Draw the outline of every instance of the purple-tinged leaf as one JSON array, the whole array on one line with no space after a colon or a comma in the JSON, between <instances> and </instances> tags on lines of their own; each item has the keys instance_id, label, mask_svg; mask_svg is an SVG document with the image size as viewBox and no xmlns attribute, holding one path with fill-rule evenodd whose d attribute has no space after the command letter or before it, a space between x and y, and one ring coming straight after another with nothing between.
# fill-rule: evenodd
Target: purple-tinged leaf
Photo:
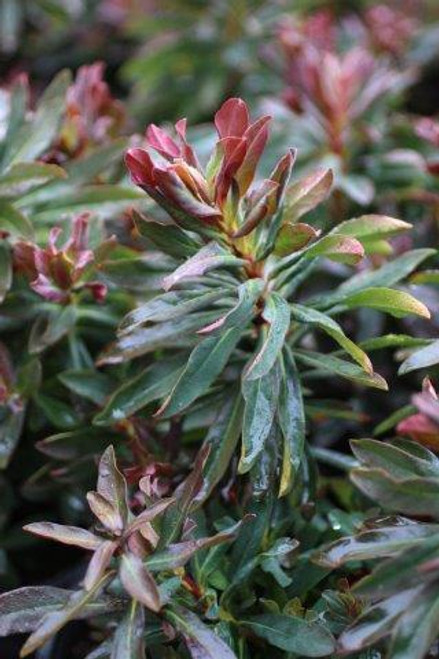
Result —
<instances>
[{"instance_id":1,"label":"purple-tinged leaf","mask_svg":"<svg viewBox=\"0 0 439 659\"><path fill-rule=\"evenodd\" d=\"M89 603L96 599L99 591L108 583L112 576L109 574L104 577L91 591L79 591L72 594L62 609L48 613L28 639L22 648L20 653L20 657L26 657L43 645L65 625L71 620L80 618Z\"/></svg>"},{"instance_id":2,"label":"purple-tinged leaf","mask_svg":"<svg viewBox=\"0 0 439 659\"><path fill-rule=\"evenodd\" d=\"M329 169L322 169L307 175L298 181L290 185L285 192L285 216L287 220L297 220L305 214L312 210L328 196L332 186L333 180L333 172Z\"/></svg>"},{"instance_id":3,"label":"purple-tinged leaf","mask_svg":"<svg viewBox=\"0 0 439 659\"><path fill-rule=\"evenodd\" d=\"M254 516L245 516L245 518L231 527L210 537L194 539L174 544L170 544L164 551L156 553L146 560L146 564L150 570L156 572L164 570L173 570L184 566L193 556L197 551L218 545L235 539L243 523L244 523Z\"/></svg>"},{"instance_id":4,"label":"purple-tinged leaf","mask_svg":"<svg viewBox=\"0 0 439 659\"><path fill-rule=\"evenodd\" d=\"M144 659L145 653L144 634L145 636L145 615L143 607L136 601L132 601L127 612L118 625L114 637L111 649L111 659Z\"/></svg>"},{"instance_id":5,"label":"purple-tinged leaf","mask_svg":"<svg viewBox=\"0 0 439 659\"><path fill-rule=\"evenodd\" d=\"M224 102L220 109L216 112L214 122L220 138L229 137L227 136L241 137L247 129L249 124L249 112L246 104L241 98L231 98Z\"/></svg>"},{"instance_id":6,"label":"purple-tinged leaf","mask_svg":"<svg viewBox=\"0 0 439 659\"><path fill-rule=\"evenodd\" d=\"M237 659L236 656L229 646L210 628L202 622L198 616L186 608L177 605L173 605L165 609L164 614L167 619L184 638L189 651L193 659Z\"/></svg>"},{"instance_id":7,"label":"purple-tinged leaf","mask_svg":"<svg viewBox=\"0 0 439 659\"><path fill-rule=\"evenodd\" d=\"M80 547L84 549L91 550L97 549L102 542L102 538L82 528L58 524L50 522L35 522L27 525L23 527L24 530L38 536L66 544Z\"/></svg>"},{"instance_id":8,"label":"purple-tinged leaf","mask_svg":"<svg viewBox=\"0 0 439 659\"><path fill-rule=\"evenodd\" d=\"M185 480L179 485L174 494L177 503L168 510L163 520L160 539L158 548L162 549L166 547L178 537L194 500L201 489L203 482L203 469L209 454L209 447L205 446L200 449L195 460L192 470Z\"/></svg>"},{"instance_id":9,"label":"purple-tinged leaf","mask_svg":"<svg viewBox=\"0 0 439 659\"><path fill-rule=\"evenodd\" d=\"M307 258L324 257L334 261L351 265L355 265L363 258L365 253L362 244L354 238L334 235L327 235L320 239L309 247L305 248L304 255Z\"/></svg>"},{"instance_id":10,"label":"purple-tinged leaf","mask_svg":"<svg viewBox=\"0 0 439 659\"><path fill-rule=\"evenodd\" d=\"M308 243L317 238L319 234L314 228L307 224L303 223L294 223L286 222L281 226L275 243L274 252L277 256L282 257L286 256L302 249L308 245Z\"/></svg>"},{"instance_id":11,"label":"purple-tinged leaf","mask_svg":"<svg viewBox=\"0 0 439 659\"><path fill-rule=\"evenodd\" d=\"M184 279L198 277L214 269L225 267L239 266L245 264L245 260L241 259L226 251L215 242L211 242L200 250L199 252L189 259L172 273L163 280L163 286L165 290L168 290Z\"/></svg>"},{"instance_id":12,"label":"purple-tinged leaf","mask_svg":"<svg viewBox=\"0 0 439 659\"><path fill-rule=\"evenodd\" d=\"M161 608L160 596L157 585L141 558L131 553L124 553L121 558L119 573L120 579L125 589L130 596L152 611L158 613Z\"/></svg>"},{"instance_id":13,"label":"purple-tinged leaf","mask_svg":"<svg viewBox=\"0 0 439 659\"><path fill-rule=\"evenodd\" d=\"M123 525L126 523L129 511L128 504L127 483L117 466L115 454L113 446L109 446L101 457L99 464L97 489L98 493L108 501L116 510Z\"/></svg>"},{"instance_id":14,"label":"purple-tinged leaf","mask_svg":"<svg viewBox=\"0 0 439 659\"><path fill-rule=\"evenodd\" d=\"M103 541L94 553L90 561L85 575L83 584L86 591L92 590L102 578L111 561L112 557L118 546L118 541Z\"/></svg>"},{"instance_id":15,"label":"purple-tinged leaf","mask_svg":"<svg viewBox=\"0 0 439 659\"><path fill-rule=\"evenodd\" d=\"M72 595L72 591L48 586L35 586L31 587L26 587L11 591L0 595L0 636L6 636L10 634L30 632L37 626L45 615L64 606Z\"/></svg>"},{"instance_id":16,"label":"purple-tinged leaf","mask_svg":"<svg viewBox=\"0 0 439 659\"><path fill-rule=\"evenodd\" d=\"M136 531L141 531L143 526L147 525L157 517L161 515L172 505L176 503L176 499L173 497L162 499L154 503L145 510L140 513L127 527L123 537L127 537Z\"/></svg>"},{"instance_id":17,"label":"purple-tinged leaf","mask_svg":"<svg viewBox=\"0 0 439 659\"><path fill-rule=\"evenodd\" d=\"M91 491L87 493L87 500L90 508L93 513L106 529L120 536L124 526L124 522L115 506L113 505L99 493Z\"/></svg>"}]
</instances>

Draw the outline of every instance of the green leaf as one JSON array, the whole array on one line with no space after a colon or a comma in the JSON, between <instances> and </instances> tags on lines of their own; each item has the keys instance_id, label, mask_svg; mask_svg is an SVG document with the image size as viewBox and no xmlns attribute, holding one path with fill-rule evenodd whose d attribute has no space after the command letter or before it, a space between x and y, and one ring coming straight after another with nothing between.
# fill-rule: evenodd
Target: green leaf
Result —
<instances>
[{"instance_id":1,"label":"green leaf","mask_svg":"<svg viewBox=\"0 0 439 659\"><path fill-rule=\"evenodd\" d=\"M131 312L124 318L119 327L119 334L122 335L132 331L140 325L150 322L164 322L190 313L193 311L208 307L213 303L224 299L224 291L204 291L197 290L193 291L187 291L169 292L162 295L157 295L149 301Z\"/></svg>"},{"instance_id":2,"label":"green leaf","mask_svg":"<svg viewBox=\"0 0 439 659\"><path fill-rule=\"evenodd\" d=\"M66 178L67 175L64 169L54 164L48 164L41 162L20 162L12 166L7 172L0 176L0 197L7 198L21 197L34 188L53 180Z\"/></svg>"},{"instance_id":3,"label":"green leaf","mask_svg":"<svg viewBox=\"0 0 439 659\"><path fill-rule=\"evenodd\" d=\"M213 335L203 340L192 352L185 368L168 397L163 404L158 413L166 418L183 411L200 396L204 394L223 370L247 325L253 317L255 304L260 294L263 283L259 280L249 280L238 288L239 301L235 307L214 324L214 328L209 327L205 330L214 329Z\"/></svg>"},{"instance_id":4,"label":"green leaf","mask_svg":"<svg viewBox=\"0 0 439 659\"><path fill-rule=\"evenodd\" d=\"M12 282L12 264L11 251L9 246L6 241L2 240L0 242L0 303L3 301L11 286Z\"/></svg>"},{"instance_id":5,"label":"green leaf","mask_svg":"<svg viewBox=\"0 0 439 659\"><path fill-rule=\"evenodd\" d=\"M201 489L194 499L194 505L199 506L209 497L215 487L223 477L230 464L241 433L243 410L243 400L241 394L236 388L227 395L226 400L209 429L203 445L209 452L203 472L203 483Z\"/></svg>"},{"instance_id":6,"label":"green leaf","mask_svg":"<svg viewBox=\"0 0 439 659\"><path fill-rule=\"evenodd\" d=\"M350 444L353 452L363 466L385 470L391 478L400 479L418 476L425 477L435 477L439 479L439 459L431 452L424 448L429 456L428 459L417 457L400 446L396 446L391 443L384 442L371 439L362 439L360 440L352 440Z\"/></svg>"},{"instance_id":7,"label":"green leaf","mask_svg":"<svg viewBox=\"0 0 439 659\"><path fill-rule=\"evenodd\" d=\"M58 376L58 378L66 388L81 397L91 401L97 405L102 405L111 391L112 387L112 383L110 378L97 370L89 369L77 370L65 371Z\"/></svg>"},{"instance_id":8,"label":"green leaf","mask_svg":"<svg viewBox=\"0 0 439 659\"><path fill-rule=\"evenodd\" d=\"M327 235L315 242L309 247L305 248L303 254L305 258L324 257L334 261L351 265L357 264L364 257L364 249L360 242L354 238L335 235Z\"/></svg>"},{"instance_id":9,"label":"green leaf","mask_svg":"<svg viewBox=\"0 0 439 659\"><path fill-rule=\"evenodd\" d=\"M76 308L72 305L68 305L61 311L57 310L49 315L42 315L38 316L31 330L29 341L29 354L39 354L49 347L55 344L69 332L76 323Z\"/></svg>"},{"instance_id":10,"label":"green leaf","mask_svg":"<svg viewBox=\"0 0 439 659\"><path fill-rule=\"evenodd\" d=\"M137 601L152 611L156 613L160 611L161 607L160 595L156 583L146 567L140 558L134 554L125 552L121 558L119 572L120 579L126 591Z\"/></svg>"},{"instance_id":11,"label":"green leaf","mask_svg":"<svg viewBox=\"0 0 439 659\"><path fill-rule=\"evenodd\" d=\"M198 551L219 545L234 540L242 524L245 520L244 520L212 536L204 538L199 538L169 545L165 550L156 552L151 557L146 559L145 563L150 570L154 572L159 572L165 570L174 570L183 567L194 555Z\"/></svg>"},{"instance_id":12,"label":"green leaf","mask_svg":"<svg viewBox=\"0 0 439 659\"><path fill-rule=\"evenodd\" d=\"M111 648L111 659L144 659L144 654L145 650L144 643L144 637L145 617L143 608L136 601L132 601L127 612L118 625Z\"/></svg>"},{"instance_id":13,"label":"green leaf","mask_svg":"<svg viewBox=\"0 0 439 659\"><path fill-rule=\"evenodd\" d=\"M334 356L321 354L308 351L296 350L295 355L297 359L307 365L315 368L324 371L352 380L357 383L362 385L384 390L388 389L386 382L381 376L374 372L370 374L367 373L356 365Z\"/></svg>"},{"instance_id":14,"label":"green leaf","mask_svg":"<svg viewBox=\"0 0 439 659\"><path fill-rule=\"evenodd\" d=\"M358 468L351 471L351 479L358 488L371 499L379 502L381 506L389 511L400 512L410 515L439 517L439 504L438 500L439 486L439 478L424 478L416 477L396 480L381 469L364 469Z\"/></svg>"},{"instance_id":15,"label":"green leaf","mask_svg":"<svg viewBox=\"0 0 439 659\"><path fill-rule=\"evenodd\" d=\"M195 331L218 318L218 311L210 311L208 312L198 312L163 323L159 323L150 327L139 329L130 334L121 337L102 352L97 361L98 366L105 364L112 364L144 355L166 347L176 348L192 346L196 339Z\"/></svg>"},{"instance_id":16,"label":"green leaf","mask_svg":"<svg viewBox=\"0 0 439 659\"><path fill-rule=\"evenodd\" d=\"M63 430L68 430L77 426L79 422L79 418L77 412L73 409L71 405L59 399L44 394L36 393L33 397L34 404L43 412L45 416L56 429Z\"/></svg>"},{"instance_id":17,"label":"green leaf","mask_svg":"<svg viewBox=\"0 0 439 659\"><path fill-rule=\"evenodd\" d=\"M0 200L0 227L2 231L6 231L14 238L18 237L32 240L34 232L31 224L28 218L11 204L4 200Z\"/></svg>"},{"instance_id":18,"label":"green leaf","mask_svg":"<svg viewBox=\"0 0 439 659\"><path fill-rule=\"evenodd\" d=\"M200 250L172 273L163 280L163 286L165 290L168 290L185 279L190 278L198 277L214 269L220 268L240 266L246 264L245 260L237 257L224 249L217 243L211 242Z\"/></svg>"},{"instance_id":19,"label":"green leaf","mask_svg":"<svg viewBox=\"0 0 439 659\"><path fill-rule=\"evenodd\" d=\"M389 631L397 620L405 610L410 610L413 600L421 588L414 588L416 589L405 590L371 607L367 607L365 611L356 619L354 623L344 630L338 640L339 645L343 652L350 653L358 652L369 645L374 644L382 638L389 635Z\"/></svg>"},{"instance_id":20,"label":"green leaf","mask_svg":"<svg viewBox=\"0 0 439 659\"><path fill-rule=\"evenodd\" d=\"M402 375L418 369L431 367L439 363L439 340L435 340L429 345L411 354L402 364L399 369L398 373Z\"/></svg>"},{"instance_id":21,"label":"green leaf","mask_svg":"<svg viewBox=\"0 0 439 659\"><path fill-rule=\"evenodd\" d=\"M202 487L203 479L202 473L208 454L208 447L202 447L196 457L192 470L185 480L181 483L175 491L174 496L177 502L166 513L163 522L158 547L159 550L165 548L178 537L193 503L195 498Z\"/></svg>"},{"instance_id":22,"label":"green leaf","mask_svg":"<svg viewBox=\"0 0 439 659\"><path fill-rule=\"evenodd\" d=\"M23 406L22 409L12 410L8 408L3 408L2 417L0 421L0 471L7 468L20 439L25 418L25 409Z\"/></svg>"},{"instance_id":23,"label":"green leaf","mask_svg":"<svg viewBox=\"0 0 439 659\"><path fill-rule=\"evenodd\" d=\"M413 314L425 318L430 318L430 312L424 304L409 294L403 291L382 287L372 287L352 294L343 299L342 306L349 309L360 307L370 308L379 310L398 318Z\"/></svg>"},{"instance_id":24,"label":"green leaf","mask_svg":"<svg viewBox=\"0 0 439 659\"><path fill-rule=\"evenodd\" d=\"M305 417L302 394L302 389L298 371L293 358L285 350L283 358L280 362L281 370L281 378L277 416L278 421L282 434L284 443L281 479L279 490L279 496L283 496L288 493L291 488L295 474L298 470L302 460L305 442Z\"/></svg>"},{"instance_id":25,"label":"green leaf","mask_svg":"<svg viewBox=\"0 0 439 659\"><path fill-rule=\"evenodd\" d=\"M246 368L243 374L244 380L255 380L261 378L271 370L283 347L286 335L288 331L290 322L290 310L287 301L277 293L271 293L266 301L262 316L269 326L266 336L261 348Z\"/></svg>"},{"instance_id":26,"label":"green leaf","mask_svg":"<svg viewBox=\"0 0 439 659\"><path fill-rule=\"evenodd\" d=\"M327 656L335 651L335 641L331 634L321 623L309 622L302 618L290 615L268 613L239 620L241 625L248 629L258 636L268 641L270 645L301 656L312 657Z\"/></svg>"},{"instance_id":27,"label":"green leaf","mask_svg":"<svg viewBox=\"0 0 439 659\"><path fill-rule=\"evenodd\" d=\"M268 438L275 415L277 407L280 382L280 370L277 361L267 374L257 379L242 379L242 392L245 402L242 435L242 444L241 455L237 471L241 474L248 472L264 449L265 442Z\"/></svg>"},{"instance_id":28,"label":"green leaf","mask_svg":"<svg viewBox=\"0 0 439 659\"><path fill-rule=\"evenodd\" d=\"M210 628L201 621L198 616L186 608L172 604L163 611L166 618L184 637L189 650L193 658L206 659L237 659L234 653L226 643Z\"/></svg>"},{"instance_id":29,"label":"green leaf","mask_svg":"<svg viewBox=\"0 0 439 659\"><path fill-rule=\"evenodd\" d=\"M14 139L9 144L3 160L3 167L9 167L17 163L32 161L42 154L49 146L57 135L60 121L65 107L65 96L72 77L68 71L61 71L46 89L39 102L34 116L14 135Z\"/></svg>"},{"instance_id":30,"label":"green leaf","mask_svg":"<svg viewBox=\"0 0 439 659\"><path fill-rule=\"evenodd\" d=\"M73 461L88 455L100 455L108 445L109 440L112 436L108 433L88 426L81 428L75 428L74 430L51 435L36 443L36 447L44 454L53 459L64 461Z\"/></svg>"},{"instance_id":31,"label":"green leaf","mask_svg":"<svg viewBox=\"0 0 439 659\"><path fill-rule=\"evenodd\" d=\"M307 224L301 223L294 223L286 222L281 227L277 236L274 249L274 252L277 256L282 257L287 256L304 248L311 240L315 239L318 235L317 231L314 228Z\"/></svg>"},{"instance_id":32,"label":"green leaf","mask_svg":"<svg viewBox=\"0 0 439 659\"><path fill-rule=\"evenodd\" d=\"M389 658L394 659L422 659L427 656L431 646L438 636L439 620L439 590L437 584L431 584L421 592L400 617L394 630L389 650Z\"/></svg>"},{"instance_id":33,"label":"green leaf","mask_svg":"<svg viewBox=\"0 0 439 659\"><path fill-rule=\"evenodd\" d=\"M49 224L57 221L61 215L72 215L84 212L91 212L99 217L108 217L133 203L142 199L142 194L134 189L120 185L110 184L84 186L78 189L71 189L51 200L40 204L33 212L33 218L35 222ZM30 198L23 197L19 204L20 208L25 207L30 203Z\"/></svg>"},{"instance_id":34,"label":"green leaf","mask_svg":"<svg viewBox=\"0 0 439 659\"><path fill-rule=\"evenodd\" d=\"M395 594L403 589L417 587L424 576L423 571L423 565L427 565L429 562L437 560L439 545L439 533L423 539L423 542L407 548L398 555L387 559L379 563L372 573L363 578L355 584L354 592L367 597L379 598Z\"/></svg>"},{"instance_id":35,"label":"green leaf","mask_svg":"<svg viewBox=\"0 0 439 659\"><path fill-rule=\"evenodd\" d=\"M355 275L341 284L332 295L330 294L318 299L320 303L326 308L344 300L346 296L368 288L385 286L388 287L393 286L406 277L426 259L435 254L437 250L427 249L418 249L407 252L388 262L376 270L366 270Z\"/></svg>"},{"instance_id":36,"label":"green leaf","mask_svg":"<svg viewBox=\"0 0 439 659\"><path fill-rule=\"evenodd\" d=\"M148 367L133 379L127 381L112 394L103 410L93 418L93 424L100 426L106 426L111 425L134 414L149 403L166 395L172 388L181 373L184 362L184 356L178 355L156 363Z\"/></svg>"},{"instance_id":37,"label":"green leaf","mask_svg":"<svg viewBox=\"0 0 439 659\"><path fill-rule=\"evenodd\" d=\"M317 326L328 334L368 373L373 373L373 368L371 363L365 352L345 335L339 324L335 322L332 318L314 309L297 304L291 305L291 315L292 319L300 323L307 323Z\"/></svg>"},{"instance_id":38,"label":"green leaf","mask_svg":"<svg viewBox=\"0 0 439 659\"><path fill-rule=\"evenodd\" d=\"M372 214L365 215L342 222L335 227L331 233L355 237L363 244L382 238L388 238L401 232L411 229L412 225L398 219L383 215Z\"/></svg>"},{"instance_id":39,"label":"green leaf","mask_svg":"<svg viewBox=\"0 0 439 659\"><path fill-rule=\"evenodd\" d=\"M163 225L148 219L133 211L133 215L135 223L140 235L148 239L160 250L169 255L179 259L191 257L195 255L202 246L202 244L194 238L189 236L186 232L174 225Z\"/></svg>"}]
</instances>

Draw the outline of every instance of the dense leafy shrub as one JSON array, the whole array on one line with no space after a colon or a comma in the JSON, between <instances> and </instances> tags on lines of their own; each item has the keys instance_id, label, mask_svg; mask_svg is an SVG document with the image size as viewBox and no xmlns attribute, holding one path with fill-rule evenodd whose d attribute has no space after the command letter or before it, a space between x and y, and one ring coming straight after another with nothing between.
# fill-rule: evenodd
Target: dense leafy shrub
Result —
<instances>
[{"instance_id":1,"label":"dense leafy shrub","mask_svg":"<svg viewBox=\"0 0 439 659\"><path fill-rule=\"evenodd\" d=\"M313 3L220 3L80 0L76 3L2 2L2 50L8 73L0 92L0 527L0 636L28 635L0 645L2 657L139 659L301 657L339 656L420 659L437 654L439 619L438 400L433 381L439 361L437 239L439 125L435 118L409 112L435 63L435 8L427 4ZM53 66L64 51L74 74ZM151 123L136 130L135 116Z\"/></svg>"}]
</instances>

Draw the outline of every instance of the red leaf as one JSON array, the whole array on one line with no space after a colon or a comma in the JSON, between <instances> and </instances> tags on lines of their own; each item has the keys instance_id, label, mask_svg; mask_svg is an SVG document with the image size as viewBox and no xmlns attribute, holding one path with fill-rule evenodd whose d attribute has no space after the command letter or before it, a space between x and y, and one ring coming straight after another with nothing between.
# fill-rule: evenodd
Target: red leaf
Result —
<instances>
[{"instance_id":1,"label":"red leaf","mask_svg":"<svg viewBox=\"0 0 439 659\"><path fill-rule=\"evenodd\" d=\"M249 112L246 104L242 99L236 98L231 98L226 101L216 113L214 122L220 137L221 138L232 136L235 137L241 137L247 129L249 124Z\"/></svg>"}]
</instances>

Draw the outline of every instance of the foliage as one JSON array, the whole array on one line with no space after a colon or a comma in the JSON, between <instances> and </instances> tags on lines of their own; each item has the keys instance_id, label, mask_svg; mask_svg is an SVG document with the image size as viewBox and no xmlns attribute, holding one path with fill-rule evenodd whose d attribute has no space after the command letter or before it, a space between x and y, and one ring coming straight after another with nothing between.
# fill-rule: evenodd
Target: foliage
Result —
<instances>
[{"instance_id":1,"label":"foliage","mask_svg":"<svg viewBox=\"0 0 439 659\"><path fill-rule=\"evenodd\" d=\"M181 659L350 656L360 658L422 659L438 653L439 405L434 382L439 362L437 240L439 123L425 104L437 53L437 7L418 0L409 3L219 2L132 0L79 0L65 3L0 1L3 80L0 95L0 613L0 647L2 659L32 655L39 659Z\"/></svg>"}]
</instances>

